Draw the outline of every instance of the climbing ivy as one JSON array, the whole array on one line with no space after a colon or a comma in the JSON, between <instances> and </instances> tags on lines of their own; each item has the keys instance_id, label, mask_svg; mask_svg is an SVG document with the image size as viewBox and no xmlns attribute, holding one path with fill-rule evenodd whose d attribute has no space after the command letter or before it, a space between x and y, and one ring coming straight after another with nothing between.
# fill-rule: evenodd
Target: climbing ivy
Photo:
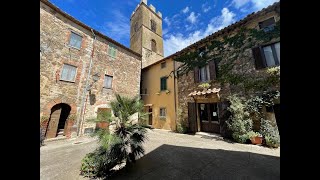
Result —
<instances>
[{"instance_id":1,"label":"climbing ivy","mask_svg":"<svg viewBox=\"0 0 320 180\"><path fill-rule=\"evenodd\" d=\"M192 70L196 67L200 67L205 66L208 62L213 60L216 65L217 81L223 84L228 83L232 85L237 85L241 84L245 91L256 90L260 90L265 91L272 85L279 82L280 78L280 75L272 74L266 77L252 77L251 73L236 73L232 71L235 65L235 61L240 57L238 56L244 56L243 53L246 50L256 45L266 43L275 38L280 38L280 21L278 21L272 30L266 32L262 30L253 29L249 29L242 27L235 35L231 36L224 36L222 39L224 40L213 40L209 42L206 49L201 51L199 50L185 53L174 58L175 61L181 62L184 64L178 69L177 74L180 76ZM222 59L224 60L223 64L221 63Z\"/></svg>"}]
</instances>

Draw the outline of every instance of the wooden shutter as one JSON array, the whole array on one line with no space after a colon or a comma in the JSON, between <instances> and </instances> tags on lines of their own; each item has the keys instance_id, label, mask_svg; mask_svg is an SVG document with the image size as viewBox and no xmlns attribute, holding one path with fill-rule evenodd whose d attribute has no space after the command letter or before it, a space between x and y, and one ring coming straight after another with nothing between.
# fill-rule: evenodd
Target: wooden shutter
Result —
<instances>
[{"instance_id":1,"label":"wooden shutter","mask_svg":"<svg viewBox=\"0 0 320 180\"><path fill-rule=\"evenodd\" d=\"M263 51L261 47L254 47L256 48L252 48L252 51L255 62L255 65L256 69L261 69L266 67L265 59L264 56Z\"/></svg>"},{"instance_id":2,"label":"wooden shutter","mask_svg":"<svg viewBox=\"0 0 320 180\"><path fill-rule=\"evenodd\" d=\"M216 69L214 60L210 61L208 65L209 65L210 79L211 80L215 80L216 78Z\"/></svg>"},{"instance_id":3,"label":"wooden shutter","mask_svg":"<svg viewBox=\"0 0 320 180\"><path fill-rule=\"evenodd\" d=\"M188 114L189 130L191 132L196 132L197 130L197 122L196 107L196 103L190 102L188 102Z\"/></svg>"},{"instance_id":4,"label":"wooden shutter","mask_svg":"<svg viewBox=\"0 0 320 180\"><path fill-rule=\"evenodd\" d=\"M218 115L220 127L220 134L224 137L231 137L231 133L228 129L226 122L230 116L230 113L227 108L231 105L230 104L228 101L223 101L225 102L219 102L218 105Z\"/></svg>"},{"instance_id":5,"label":"wooden shutter","mask_svg":"<svg viewBox=\"0 0 320 180\"><path fill-rule=\"evenodd\" d=\"M197 83L199 82L199 67L195 67L194 72L194 82Z\"/></svg>"}]
</instances>

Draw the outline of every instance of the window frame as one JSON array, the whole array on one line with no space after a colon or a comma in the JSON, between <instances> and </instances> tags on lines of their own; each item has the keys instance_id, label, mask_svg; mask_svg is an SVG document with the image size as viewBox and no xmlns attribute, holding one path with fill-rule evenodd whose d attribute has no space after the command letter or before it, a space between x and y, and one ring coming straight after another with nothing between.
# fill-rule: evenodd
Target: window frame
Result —
<instances>
[{"instance_id":1,"label":"window frame","mask_svg":"<svg viewBox=\"0 0 320 180\"><path fill-rule=\"evenodd\" d=\"M266 19L262 21L258 22L258 25L259 29L264 31L267 32L274 29L274 27L276 24L275 16L274 18L273 16L271 17ZM273 19L274 23L270 25L265 27L261 27L262 23L268 20L271 20L269 19Z\"/></svg>"},{"instance_id":2,"label":"window frame","mask_svg":"<svg viewBox=\"0 0 320 180\"><path fill-rule=\"evenodd\" d=\"M156 32L157 28L157 26L156 22L152 19L150 21L150 28L152 32ZM154 27L154 28L153 29L153 27Z\"/></svg>"},{"instance_id":3,"label":"window frame","mask_svg":"<svg viewBox=\"0 0 320 180\"><path fill-rule=\"evenodd\" d=\"M71 30L70 32L68 46L72 48L74 48L78 50L81 50L82 45L83 41L83 36L80 34L76 32ZM80 37L81 37L80 47L79 48L74 46L70 44L72 38L72 34L74 34Z\"/></svg>"},{"instance_id":4,"label":"window frame","mask_svg":"<svg viewBox=\"0 0 320 180\"><path fill-rule=\"evenodd\" d=\"M199 67L199 75L198 73L199 78L199 82L206 82L210 81L211 77L210 79L210 69L209 64L206 65L202 67ZM206 80L202 80L201 77L202 77L201 74L201 69L204 68L205 68L206 76Z\"/></svg>"},{"instance_id":5,"label":"window frame","mask_svg":"<svg viewBox=\"0 0 320 180\"><path fill-rule=\"evenodd\" d=\"M63 63L63 65L60 72L60 76L59 80L64 82L68 82L75 83L78 71L78 67L74 65L66 63ZM65 66L65 65L74 67L75 69L75 74L73 80L70 80L62 79L62 73Z\"/></svg>"},{"instance_id":6,"label":"window frame","mask_svg":"<svg viewBox=\"0 0 320 180\"><path fill-rule=\"evenodd\" d=\"M167 68L166 67L166 61L165 61L161 63L160 64L161 69Z\"/></svg>"},{"instance_id":7,"label":"window frame","mask_svg":"<svg viewBox=\"0 0 320 180\"><path fill-rule=\"evenodd\" d=\"M103 88L106 89L112 89L113 83L113 76L105 74L104 80L103 83ZM106 77L111 77L111 83L110 88L105 86Z\"/></svg>"},{"instance_id":8,"label":"window frame","mask_svg":"<svg viewBox=\"0 0 320 180\"><path fill-rule=\"evenodd\" d=\"M160 78L160 91L164 91L168 90L167 83L168 76L167 78L167 76L163 76L161 77ZM165 89L162 89L162 79L165 79Z\"/></svg>"},{"instance_id":9,"label":"window frame","mask_svg":"<svg viewBox=\"0 0 320 180\"><path fill-rule=\"evenodd\" d=\"M280 40L276 41L274 41L263 44L259 46L256 46L250 49L252 49L252 55L253 57L255 70L262 70L268 68L280 66L280 62L277 56L277 53L275 49L275 44L279 43L280 45ZM272 52L274 59L276 55L277 62L275 59L275 65L271 66L269 66L267 65L267 61L265 55L264 50L263 48L269 46L273 46L272 51ZM273 51L274 49L275 51L275 52Z\"/></svg>"},{"instance_id":10,"label":"window frame","mask_svg":"<svg viewBox=\"0 0 320 180\"><path fill-rule=\"evenodd\" d=\"M107 48L108 53L107 51L108 56L110 56L112 58L116 58L117 56L117 49L115 45L111 43L108 43L108 50ZM110 55L109 50L110 52L110 48L112 52L113 51L114 52L114 56L112 55Z\"/></svg>"},{"instance_id":11,"label":"window frame","mask_svg":"<svg viewBox=\"0 0 320 180\"><path fill-rule=\"evenodd\" d=\"M162 119L166 119L167 115L166 117L167 113L166 107L160 107L159 110L159 118ZM162 116L161 111L162 110L164 110L164 116Z\"/></svg>"}]
</instances>

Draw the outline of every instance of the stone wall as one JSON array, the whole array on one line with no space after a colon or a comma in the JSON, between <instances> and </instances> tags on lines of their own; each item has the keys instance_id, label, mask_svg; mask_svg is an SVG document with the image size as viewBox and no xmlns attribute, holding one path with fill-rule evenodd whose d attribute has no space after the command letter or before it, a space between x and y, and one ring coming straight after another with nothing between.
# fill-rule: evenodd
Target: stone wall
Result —
<instances>
[{"instance_id":1,"label":"stone wall","mask_svg":"<svg viewBox=\"0 0 320 180\"><path fill-rule=\"evenodd\" d=\"M265 69L259 70L255 70L255 63L252 52L252 48L256 46L262 45L261 41L256 41L252 40L253 38L243 40L243 45L239 48L235 48L231 46L225 46L222 54L222 58L218 64L217 70L221 69L221 66L227 63L229 59L233 56L235 52L240 51L238 58L234 61L234 65L230 72L241 74L250 74L253 78L257 77L261 78L265 78L267 74ZM177 82L178 88L178 108L182 110L182 119L188 122L188 102L194 102L193 98L188 96L188 94L196 90L201 90L197 86L202 83L195 83L194 73L193 69L187 73L178 77ZM211 88L222 88L219 94L221 99L220 101L225 101L228 96L232 94L236 93L243 96L249 96L259 92L254 91L246 92L243 87L243 84L231 85L228 82L223 84L217 80L210 81ZM230 37L238 33L241 27L252 28L257 28L260 21L267 19L274 16L276 21L280 20L280 14L275 11L269 11L258 14L260 15L258 16L239 27L218 36L211 40L221 40L225 37ZM279 90L280 84L274 84L275 85L269 88L272 90ZM193 47L191 51L203 46L206 43L197 43L197 47ZM269 42L275 42L280 41L280 37L276 38L272 38ZM207 54L216 54L218 53L217 49L213 49ZM177 62L177 66L181 66L183 64L181 62Z\"/></svg>"},{"instance_id":2,"label":"stone wall","mask_svg":"<svg viewBox=\"0 0 320 180\"><path fill-rule=\"evenodd\" d=\"M76 114L78 119L80 114L81 104L83 96L89 68L90 58L92 54L93 40L93 36L90 29L84 27L75 22L61 13L55 10L49 5L40 1L40 47L41 51L40 60L40 116L50 116L51 108L55 105L61 103L65 103L71 106L71 114ZM95 73L99 73L100 77L98 81L94 83L90 93L91 98L87 98L85 114L84 120L90 117L96 117L96 107L101 106L108 106L107 104L114 99L114 93L131 97L139 95L140 85L141 61L141 57L130 50L122 47L115 44L117 51L115 59L107 54L110 42L104 37L97 35L95 41L91 72L89 78L89 84L93 83L92 77ZM61 71L64 63L70 64L77 67L76 79L75 82L66 82L60 80ZM71 31L78 33L83 37L81 47L79 50L68 46L69 38ZM112 89L107 89L103 88L103 84L105 75L109 75L113 76ZM88 127L95 127L95 125L84 122L82 131ZM84 93L89 97L89 92Z\"/></svg>"}]
</instances>

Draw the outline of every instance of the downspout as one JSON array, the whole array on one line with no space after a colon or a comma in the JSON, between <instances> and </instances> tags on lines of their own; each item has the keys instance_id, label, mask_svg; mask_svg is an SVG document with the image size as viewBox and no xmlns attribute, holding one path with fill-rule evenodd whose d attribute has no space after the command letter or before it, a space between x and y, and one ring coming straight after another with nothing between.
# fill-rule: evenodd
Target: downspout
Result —
<instances>
[{"instance_id":1,"label":"downspout","mask_svg":"<svg viewBox=\"0 0 320 180\"><path fill-rule=\"evenodd\" d=\"M90 58L90 63L88 73L87 75L86 84L83 90L82 100L81 103L81 107L80 116L78 117L77 124L77 136L79 136L80 132L81 119L83 119L84 105L86 97L87 89L87 88L89 84L89 80L92 67L93 56L94 52L94 44L96 39L96 35L94 33L92 28L91 30L92 34L94 38L93 37L92 50Z\"/></svg>"},{"instance_id":2,"label":"downspout","mask_svg":"<svg viewBox=\"0 0 320 180\"><path fill-rule=\"evenodd\" d=\"M176 92L177 94L176 87L176 75L175 71L176 73L175 68L175 62L173 59L173 65L174 69L173 70L174 84L174 101L175 115L175 120L176 124L175 122L176 129L177 131L177 105L176 102L177 104L176 97Z\"/></svg>"}]
</instances>

